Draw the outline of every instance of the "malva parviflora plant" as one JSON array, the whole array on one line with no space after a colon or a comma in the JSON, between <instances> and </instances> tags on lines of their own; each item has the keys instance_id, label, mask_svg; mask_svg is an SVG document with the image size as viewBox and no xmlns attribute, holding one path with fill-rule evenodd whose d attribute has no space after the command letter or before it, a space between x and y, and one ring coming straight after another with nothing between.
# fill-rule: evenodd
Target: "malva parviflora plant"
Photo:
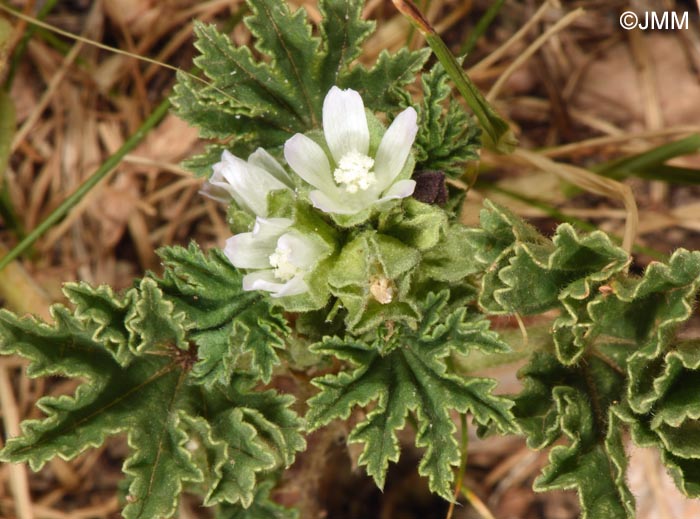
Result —
<instances>
[{"instance_id":1,"label":"malva parviflora plant","mask_svg":"<svg viewBox=\"0 0 700 519\"><path fill-rule=\"evenodd\" d=\"M28 358L27 375L79 378L82 382L73 396L45 397L37 403L46 417L24 422L21 436L9 439L0 454L2 461L27 462L36 471L55 455L68 460L118 434L125 434L131 451L122 468L126 479L123 514L126 519L172 518L181 492L195 493L220 519L286 517L295 513L273 502L269 495L281 473L306 446L305 435L364 408L347 440L362 444L359 464L382 488L389 463L400 459L397 430L413 426L416 446L424 452L417 469L434 493L451 500L460 456L455 415L468 413L481 434L523 434L533 449L549 449L549 462L535 482L535 490L576 489L584 518L634 518L634 499L625 482L625 440L656 449L680 490L690 497L700 497L700 341L678 335L692 311L700 283L700 252L676 251L666 263L652 263L640 277L629 274L630 256L599 231L584 235L565 223L548 239L503 207L486 201L478 228L464 227L456 217L465 193L444 180L461 176L467 162L476 160L482 136L478 126L453 98L440 63L424 72L428 50L383 52L370 69L355 61L374 24L361 19L361 0L320 0L323 21L313 30L301 9L292 14L284 0L250 0L247 20L260 60L248 47L237 47L213 26L196 23L197 64L207 81L180 74L172 101L178 114L212 141L205 153L188 161L187 167L209 179L202 193L226 204L232 235L223 249L204 252L197 246L162 248L163 275L148 274L123 293L81 283L64 286L71 306L54 305L52 325L0 311L0 352ZM498 395L495 380L470 375L473 358L508 361L510 347L490 326L489 315L542 315L552 316L550 333L531 341L519 395ZM275 376L303 372L320 374L298 392L275 389ZM421 73L422 94L416 103L406 88Z\"/></svg>"}]
</instances>

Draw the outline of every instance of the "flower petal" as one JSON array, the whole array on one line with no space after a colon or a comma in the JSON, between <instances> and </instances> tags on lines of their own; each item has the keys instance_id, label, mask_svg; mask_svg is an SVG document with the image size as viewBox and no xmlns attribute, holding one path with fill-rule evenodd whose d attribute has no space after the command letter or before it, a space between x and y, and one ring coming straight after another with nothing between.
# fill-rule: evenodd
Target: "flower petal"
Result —
<instances>
[{"instance_id":1,"label":"flower petal","mask_svg":"<svg viewBox=\"0 0 700 519\"><path fill-rule=\"evenodd\" d=\"M376 188L382 191L387 188L401 171L405 164L412 147L418 129L416 112L413 108L409 107L398 115L387 130L382 139L375 158L374 171L377 178Z\"/></svg>"},{"instance_id":2,"label":"flower petal","mask_svg":"<svg viewBox=\"0 0 700 519\"><path fill-rule=\"evenodd\" d=\"M285 142L284 149L285 158L290 167L306 182L316 188L331 192L337 189L331 178L330 166L326 154L318 144L309 138L302 134L296 134Z\"/></svg>"},{"instance_id":3,"label":"flower petal","mask_svg":"<svg viewBox=\"0 0 700 519\"><path fill-rule=\"evenodd\" d=\"M225 150L222 154L222 160L213 166L214 173L211 178L217 180L223 177L231 187L230 194L240 207L250 211L259 216L267 216L267 194L272 191L283 189L289 189L289 187L266 170L256 165L255 161L250 163L245 161ZM270 156L271 161L275 160Z\"/></svg>"},{"instance_id":4,"label":"flower petal","mask_svg":"<svg viewBox=\"0 0 700 519\"><path fill-rule=\"evenodd\" d=\"M213 200L224 203L229 203L231 198L233 198L233 188L225 179L220 170L215 170L207 182L204 183L199 193Z\"/></svg>"},{"instance_id":5,"label":"flower petal","mask_svg":"<svg viewBox=\"0 0 700 519\"><path fill-rule=\"evenodd\" d=\"M252 173L247 162L224 150L222 157L222 161L214 165L215 174L220 173L232 187L232 195L237 204L242 208L250 211L257 215L266 216L266 193L261 190L259 184L251 181Z\"/></svg>"},{"instance_id":6,"label":"flower petal","mask_svg":"<svg viewBox=\"0 0 700 519\"><path fill-rule=\"evenodd\" d=\"M263 270L247 274L243 278L243 289L247 291L256 290L262 290L271 292L275 292L279 290L283 287L284 283L282 283L274 276L274 272L271 268L267 270Z\"/></svg>"},{"instance_id":7,"label":"flower petal","mask_svg":"<svg viewBox=\"0 0 700 519\"><path fill-rule=\"evenodd\" d=\"M257 239L266 240L270 239L276 242L280 235L286 231L289 227L293 225L293 220L286 218L267 218L257 217L255 223L253 230L253 233Z\"/></svg>"},{"instance_id":8,"label":"flower petal","mask_svg":"<svg viewBox=\"0 0 700 519\"><path fill-rule=\"evenodd\" d=\"M305 280L302 274L295 276L284 284L284 285L277 293L272 295L272 297L278 297L291 296L298 295L309 291L309 287Z\"/></svg>"},{"instance_id":9,"label":"flower petal","mask_svg":"<svg viewBox=\"0 0 700 519\"><path fill-rule=\"evenodd\" d=\"M248 163L266 171L282 183L291 188L294 186L288 174L275 158L265 150L259 147L256 151L249 156Z\"/></svg>"},{"instance_id":10,"label":"flower petal","mask_svg":"<svg viewBox=\"0 0 700 519\"><path fill-rule=\"evenodd\" d=\"M412 195L416 186L416 181L411 179L404 179L395 183L384 193L382 197L377 200L376 203L380 203L392 199L399 199L408 197Z\"/></svg>"},{"instance_id":11,"label":"flower petal","mask_svg":"<svg viewBox=\"0 0 700 519\"><path fill-rule=\"evenodd\" d=\"M275 251L279 237L293 224L292 220L284 218L272 218L268 219L257 217L253 232L237 234L226 241L224 252L231 263L238 268L266 269L270 267L269 257Z\"/></svg>"},{"instance_id":12,"label":"flower petal","mask_svg":"<svg viewBox=\"0 0 700 519\"><path fill-rule=\"evenodd\" d=\"M337 214L355 214L364 208L359 209L347 203L343 203L331 197L326 193L320 190L317 190L310 192L309 197L314 207L315 207L326 213Z\"/></svg>"},{"instance_id":13,"label":"flower petal","mask_svg":"<svg viewBox=\"0 0 700 519\"><path fill-rule=\"evenodd\" d=\"M271 292L271 297L280 297L297 295L308 291L308 286L301 275L298 275L283 284L275 277L273 270L264 270L245 275L243 279L243 289L247 291L256 290L261 290Z\"/></svg>"},{"instance_id":14,"label":"flower petal","mask_svg":"<svg viewBox=\"0 0 700 519\"><path fill-rule=\"evenodd\" d=\"M235 267L240 268L262 269L270 267L269 257L275 250L275 240L264 240L256 239L254 233L242 233L229 238L226 242L224 249L225 254L229 260Z\"/></svg>"},{"instance_id":15,"label":"flower petal","mask_svg":"<svg viewBox=\"0 0 700 519\"><path fill-rule=\"evenodd\" d=\"M277 242L277 248L288 252L288 261L297 268L308 270L312 268L318 261L323 251L314 241L296 232L289 232L282 235Z\"/></svg>"},{"instance_id":16,"label":"flower petal","mask_svg":"<svg viewBox=\"0 0 700 519\"><path fill-rule=\"evenodd\" d=\"M351 89L342 90L334 86L325 97L323 108L323 126L325 138L336 164L348 152L355 151L364 155L368 155L370 136L363 102L359 93Z\"/></svg>"}]
</instances>

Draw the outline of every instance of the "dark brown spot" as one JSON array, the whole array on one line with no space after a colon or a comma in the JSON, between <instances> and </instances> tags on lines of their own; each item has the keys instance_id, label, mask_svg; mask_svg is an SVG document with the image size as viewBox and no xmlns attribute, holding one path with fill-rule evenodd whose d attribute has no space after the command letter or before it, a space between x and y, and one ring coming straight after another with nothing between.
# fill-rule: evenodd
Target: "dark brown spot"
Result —
<instances>
[{"instance_id":1,"label":"dark brown spot","mask_svg":"<svg viewBox=\"0 0 700 519\"><path fill-rule=\"evenodd\" d=\"M436 204L442 206L446 204L448 197L447 188L445 182L445 174L440 171L422 171L414 174L413 178L416 182L416 186L413 195L414 198L422 202L430 204Z\"/></svg>"}]
</instances>

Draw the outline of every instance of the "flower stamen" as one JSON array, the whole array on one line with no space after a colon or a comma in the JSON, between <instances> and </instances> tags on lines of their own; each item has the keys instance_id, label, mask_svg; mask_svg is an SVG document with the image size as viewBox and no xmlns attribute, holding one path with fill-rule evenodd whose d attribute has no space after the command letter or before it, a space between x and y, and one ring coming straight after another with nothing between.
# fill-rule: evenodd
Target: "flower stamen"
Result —
<instances>
[{"instance_id":1,"label":"flower stamen","mask_svg":"<svg viewBox=\"0 0 700 519\"><path fill-rule=\"evenodd\" d=\"M374 159L368 156L354 150L345 154L338 163L338 166L333 173L336 183L343 186L348 193L355 193L359 190L365 191L376 182L376 175L370 170L374 165Z\"/></svg>"},{"instance_id":2,"label":"flower stamen","mask_svg":"<svg viewBox=\"0 0 700 519\"><path fill-rule=\"evenodd\" d=\"M289 249L278 246L275 250L269 257L270 264L273 268L274 277L282 281L287 281L303 271L289 261L289 257L291 252Z\"/></svg>"}]
</instances>

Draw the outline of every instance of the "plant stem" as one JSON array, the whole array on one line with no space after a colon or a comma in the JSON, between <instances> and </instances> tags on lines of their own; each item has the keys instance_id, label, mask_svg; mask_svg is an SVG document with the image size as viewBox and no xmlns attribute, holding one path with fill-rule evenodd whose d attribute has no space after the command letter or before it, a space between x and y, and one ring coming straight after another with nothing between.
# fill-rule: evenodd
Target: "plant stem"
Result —
<instances>
[{"instance_id":1,"label":"plant stem","mask_svg":"<svg viewBox=\"0 0 700 519\"><path fill-rule=\"evenodd\" d=\"M24 252L41 236L54 225L64 218L73 207L117 166L123 157L138 145L147 134L167 113L171 105L167 97L117 151L111 156L82 184L69 196L42 222L5 256L0 261L0 271Z\"/></svg>"},{"instance_id":2,"label":"plant stem","mask_svg":"<svg viewBox=\"0 0 700 519\"><path fill-rule=\"evenodd\" d=\"M465 413L460 414L461 437L460 448L461 446L459 472L458 472L454 495L452 502L450 504L446 517L446 519L451 519L454 511L454 508L463 485L463 479L466 471L468 452L468 427Z\"/></svg>"},{"instance_id":3,"label":"plant stem","mask_svg":"<svg viewBox=\"0 0 700 519\"><path fill-rule=\"evenodd\" d=\"M466 498L472 506L483 519L495 519L493 515L488 508L476 494L475 494L468 488L465 485L462 490Z\"/></svg>"}]
</instances>

